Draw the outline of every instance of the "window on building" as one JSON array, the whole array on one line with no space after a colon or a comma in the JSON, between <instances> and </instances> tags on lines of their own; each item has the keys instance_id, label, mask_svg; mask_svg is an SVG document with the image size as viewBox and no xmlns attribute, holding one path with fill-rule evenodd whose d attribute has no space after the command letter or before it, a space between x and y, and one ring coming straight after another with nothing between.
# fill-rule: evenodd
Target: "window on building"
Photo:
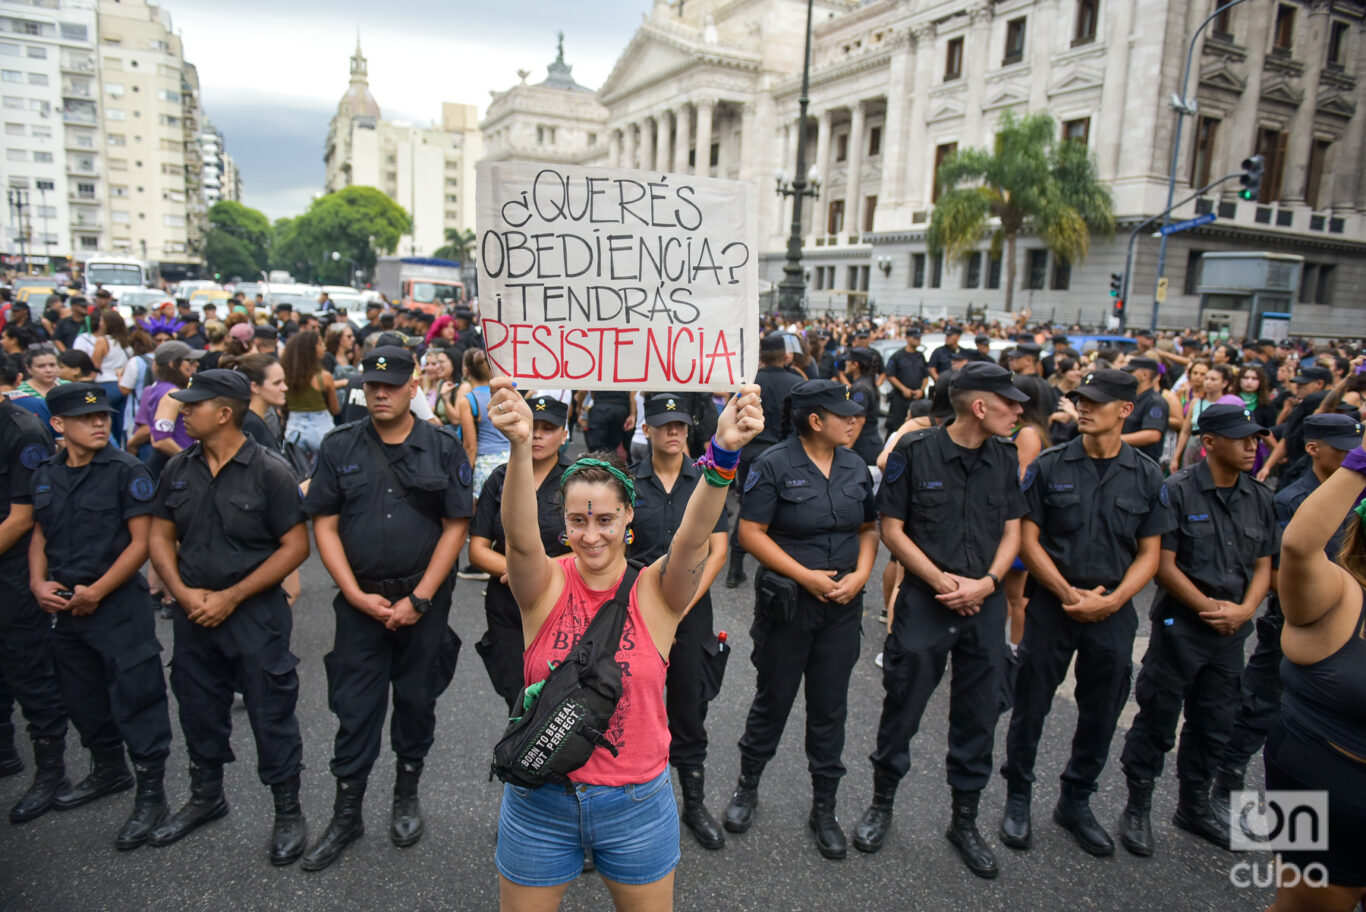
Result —
<instances>
[{"instance_id":1,"label":"window on building","mask_svg":"<svg viewBox=\"0 0 1366 912\"><path fill-rule=\"evenodd\" d=\"M814 291L824 290L824 267L816 267L813 272Z\"/></svg>"},{"instance_id":2,"label":"window on building","mask_svg":"<svg viewBox=\"0 0 1366 912\"><path fill-rule=\"evenodd\" d=\"M945 62L945 67L943 81L947 82L961 78L964 52L964 37L957 37L948 41Z\"/></svg>"},{"instance_id":3,"label":"window on building","mask_svg":"<svg viewBox=\"0 0 1366 912\"><path fill-rule=\"evenodd\" d=\"M1257 152L1264 157L1264 175L1259 202L1266 204L1279 201L1282 197L1284 175L1288 137L1286 133L1271 129L1262 129Z\"/></svg>"},{"instance_id":4,"label":"window on building","mask_svg":"<svg viewBox=\"0 0 1366 912\"><path fill-rule=\"evenodd\" d=\"M939 180L939 170L948 157L957 152L957 142L953 143L941 144L936 147L935 160L935 168L932 192L932 203L937 202L941 192Z\"/></svg>"},{"instance_id":5,"label":"window on building","mask_svg":"<svg viewBox=\"0 0 1366 912\"><path fill-rule=\"evenodd\" d=\"M1074 119L1064 122L1063 126L1062 137L1064 141L1080 142L1083 146L1087 145L1089 138L1090 117Z\"/></svg>"},{"instance_id":6,"label":"window on building","mask_svg":"<svg viewBox=\"0 0 1366 912\"><path fill-rule=\"evenodd\" d=\"M1327 159L1331 146L1331 141L1316 139L1312 143L1306 177L1305 194L1306 201L1309 206L1316 209L1322 207L1321 195L1322 181Z\"/></svg>"},{"instance_id":7,"label":"window on building","mask_svg":"<svg viewBox=\"0 0 1366 912\"><path fill-rule=\"evenodd\" d=\"M587 138L587 142L588 146L592 147L597 145L598 139L598 134L595 132L589 132Z\"/></svg>"},{"instance_id":8,"label":"window on building","mask_svg":"<svg viewBox=\"0 0 1366 912\"><path fill-rule=\"evenodd\" d=\"M78 182L76 185L78 198L83 199L95 199L95 184L86 182Z\"/></svg>"},{"instance_id":9,"label":"window on building","mask_svg":"<svg viewBox=\"0 0 1366 912\"><path fill-rule=\"evenodd\" d=\"M31 59L47 59L47 49L42 46L31 45L26 47L26 56Z\"/></svg>"},{"instance_id":10,"label":"window on building","mask_svg":"<svg viewBox=\"0 0 1366 912\"><path fill-rule=\"evenodd\" d=\"M719 166L719 151L720 147L719 143L712 143L709 150L709 166L714 167Z\"/></svg>"},{"instance_id":11,"label":"window on building","mask_svg":"<svg viewBox=\"0 0 1366 912\"><path fill-rule=\"evenodd\" d=\"M445 183L446 188L454 188L458 186L458 180L454 178L446 178Z\"/></svg>"},{"instance_id":12,"label":"window on building","mask_svg":"<svg viewBox=\"0 0 1366 912\"><path fill-rule=\"evenodd\" d=\"M1026 16L1007 21L1006 28L1006 37L1003 61L1003 66L1019 62L1023 59L1026 29Z\"/></svg>"},{"instance_id":13,"label":"window on building","mask_svg":"<svg viewBox=\"0 0 1366 912\"><path fill-rule=\"evenodd\" d=\"M111 210L111 221L117 224L131 224L131 213L126 211Z\"/></svg>"},{"instance_id":14,"label":"window on building","mask_svg":"<svg viewBox=\"0 0 1366 912\"><path fill-rule=\"evenodd\" d=\"M124 185L110 185L109 192L111 197L124 198L129 196L128 186Z\"/></svg>"},{"instance_id":15,"label":"window on building","mask_svg":"<svg viewBox=\"0 0 1366 912\"><path fill-rule=\"evenodd\" d=\"M836 135L835 140L836 153L835 156L835 162L841 162L846 161L848 157L848 149L849 133L846 131Z\"/></svg>"},{"instance_id":16,"label":"window on building","mask_svg":"<svg viewBox=\"0 0 1366 912\"><path fill-rule=\"evenodd\" d=\"M49 115L51 108L50 102L43 99L32 98L28 100L28 109L32 111L38 112L41 116L46 117Z\"/></svg>"},{"instance_id":17,"label":"window on building","mask_svg":"<svg viewBox=\"0 0 1366 912\"><path fill-rule=\"evenodd\" d=\"M942 284L943 262L943 253L941 252L933 256L931 264L931 275L930 286L933 288L940 288Z\"/></svg>"},{"instance_id":18,"label":"window on building","mask_svg":"<svg viewBox=\"0 0 1366 912\"><path fill-rule=\"evenodd\" d=\"M981 280L982 252L976 251L968 254L964 257L963 280L963 288L970 289L975 289L979 287Z\"/></svg>"},{"instance_id":19,"label":"window on building","mask_svg":"<svg viewBox=\"0 0 1366 912\"><path fill-rule=\"evenodd\" d=\"M25 108L25 99L14 96L3 96L3 108L13 110L21 110Z\"/></svg>"},{"instance_id":20,"label":"window on building","mask_svg":"<svg viewBox=\"0 0 1366 912\"><path fill-rule=\"evenodd\" d=\"M1307 304L1315 303L1314 295L1317 291L1317 278L1318 264L1306 262L1302 265L1301 274L1301 283L1298 298L1299 302Z\"/></svg>"},{"instance_id":21,"label":"window on building","mask_svg":"<svg viewBox=\"0 0 1366 912\"><path fill-rule=\"evenodd\" d=\"M31 129L31 134L34 138L43 139L49 139L53 137L53 131L50 126L34 125ZM80 140L82 137L77 136L76 139L77 144L81 145Z\"/></svg>"},{"instance_id":22,"label":"window on building","mask_svg":"<svg viewBox=\"0 0 1366 912\"><path fill-rule=\"evenodd\" d=\"M1097 29L1099 0L1078 0L1074 31L1073 46L1088 44L1095 40Z\"/></svg>"},{"instance_id":23,"label":"window on building","mask_svg":"<svg viewBox=\"0 0 1366 912\"><path fill-rule=\"evenodd\" d=\"M159 121L162 126L173 127L179 127L181 124L181 118L163 114L159 116Z\"/></svg>"},{"instance_id":24,"label":"window on building","mask_svg":"<svg viewBox=\"0 0 1366 912\"><path fill-rule=\"evenodd\" d=\"M846 289L852 291L858 290L859 274L859 266L850 266L846 267Z\"/></svg>"},{"instance_id":25,"label":"window on building","mask_svg":"<svg viewBox=\"0 0 1366 912\"><path fill-rule=\"evenodd\" d=\"M1323 305L1332 305L1333 280L1336 268L1335 264L1321 264L1318 271L1316 295L1316 303Z\"/></svg>"},{"instance_id":26,"label":"window on building","mask_svg":"<svg viewBox=\"0 0 1366 912\"><path fill-rule=\"evenodd\" d=\"M864 205L863 218L861 230L865 233L874 231L875 215L878 199L877 195L870 195L865 198Z\"/></svg>"},{"instance_id":27,"label":"window on building","mask_svg":"<svg viewBox=\"0 0 1366 912\"><path fill-rule=\"evenodd\" d=\"M875 157L881 154L882 125L875 125L870 128L869 135L868 153L869 157Z\"/></svg>"},{"instance_id":28,"label":"window on building","mask_svg":"<svg viewBox=\"0 0 1366 912\"><path fill-rule=\"evenodd\" d=\"M122 83L106 82L105 87L106 94L110 97L122 97L125 93L125 88Z\"/></svg>"},{"instance_id":29,"label":"window on building","mask_svg":"<svg viewBox=\"0 0 1366 912\"><path fill-rule=\"evenodd\" d=\"M999 289L1001 286L1002 264L1002 258L999 256L989 258L987 273L986 286L987 289Z\"/></svg>"},{"instance_id":30,"label":"window on building","mask_svg":"<svg viewBox=\"0 0 1366 912\"><path fill-rule=\"evenodd\" d=\"M836 235L843 231L844 225L844 200L831 200L828 207L827 230L827 235Z\"/></svg>"},{"instance_id":31,"label":"window on building","mask_svg":"<svg viewBox=\"0 0 1366 912\"><path fill-rule=\"evenodd\" d=\"M925 283L926 261L926 254L922 253L914 253L912 257L911 282L911 287L919 288L924 287Z\"/></svg>"},{"instance_id":32,"label":"window on building","mask_svg":"<svg viewBox=\"0 0 1366 912\"><path fill-rule=\"evenodd\" d=\"M1330 66L1341 68L1346 65L1348 53L1349 27L1348 22L1334 21L1331 27L1327 58L1327 62Z\"/></svg>"},{"instance_id":33,"label":"window on building","mask_svg":"<svg viewBox=\"0 0 1366 912\"><path fill-rule=\"evenodd\" d=\"M1187 256L1187 262L1183 285L1183 294L1190 296L1198 295L1199 275L1203 251L1197 250L1189 250Z\"/></svg>"},{"instance_id":34,"label":"window on building","mask_svg":"<svg viewBox=\"0 0 1366 912\"><path fill-rule=\"evenodd\" d=\"M167 227L177 228L186 226L186 217L182 215L168 214L163 215L163 225Z\"/></svg>"},{"instance_id":35,"label":"window on building","mask_svg":"<svg viewBox=\"0 0 1366 912\"><path fill-rule=\"evenodd\" d=\"M88 40L88 30L86 25L81 24L61 23L60 28L61 36L64 40L73 41L84 41Z\"/></svg>"},{"instance_id":36,"label":"window on building","mask_svg":"<svg viewBox=\"0 0 1366 912\"><path fill-rule=\"evenodd\" d=\"M1230 40L1232 40L1232 10L1225 9L1217 15L1211 27L1217 36ZM1213 10L1226 5L1227 0L1209 0Z\"/></svg>"},{"instance_id":37,"label":"window on building","mask_svg":"<svg viewBox=\"0 0 1366 912\"><path fill-rule=\"evenodd\" d=\"M1023 277L1025 290L1044 290L1047 279L1047 267L1048 253L1046 249L1029 249L1027 253L1026 269Z\"/></svg>"},{"instance_id":38,"label":"window on building","mask_svg":"<svg viewBox=\"0 0 1366 912\"><path fill-rule=\"evenodd\" d=\"M8 161L17 162L27 161L27 150L10 148L6 150L6 157Z\"/></svg>"},{"instance_id":39,"label":"window on building","mask_svg":"<svg viewBox=\"0 0 1366 912\"><path fill-rule=\"evenodd\" d=\"M1070 286L1070 264L1061 257L1054 257L1051 286L1051 290L1060 291L1068 290Z\"/></svg>"},{"instance_id":40,"label":"window on building","mask_svg":"<svg viewBox=\"0 0 1366 912\"><path fill-rule=\"evenodd\" d=\"M82 250L94 250L99 248L99 237L96 235L81 235L79 238L79 244Z\"/></svg>"},{"instance_id":41,"label":"window on building","mask_svg":"<svg viewBox=\"0 0 1366 912\"><path fill-rule=\"evenodd\" d=\"M22 71L14 70L0 70L0 81L11 83L21 83L25 80Z\"/></svg>"},{"instance_id":42,"label":"window on building","mask_svg":"<svg viewBox=\"0 0 1366 912\"><path fill-rule=\"evenodd\" d=\"M18 57L21 53L21 47L19 44L10 42L0 42L0 56L7 56Z\"/></svg>"},{"instance_id":43,"label":"window on building","mask_svg":"<svg viewBox=\"0 0 1366 912\"><path fill-rule=\"evenodd\" d=\"M117 121L122 121L126 120L126 113L124 110L116 108L106 108L105 113L106 120Z\"/></svg>"},{"instance_id":44,"label":"window on building","mask_svg":"<svg viewBox=\"0 0 1366 912\"><path fill-rule=\"evenodd\" d=\"M445 217L446 221L459 221L459 215L456 211L446 210L445 213Z\"/></svg>"},{"instance_id":45,"label":"window on building","mask_svg":"<svg viewBox=\"0 0 1366 912\"><path fill-rule=\"evenodd\" d=\"M179 104L182 100L182 96L180 92L162 88L158 90L157 95L160 100Z\"/></svg>"},{"instance_id":46,"label":"window on building","mask_svg":"<svg viewBox=\"0 0 1366 912\"><path fill-rule=\"evenodd\" d=\"M122 134L112 134L107 134L108 144L112 146L126 146L126 135Z\"/></svg>"},{"instance_id":47,"label":"window on building","mask_svg":"<svg viewBox=\"0 0 1366 912\"><path fill-rule=\"evenodd\" d=\"M458 196L454 194L446 194L445 201L453 204L458 203Z\"/></svg>"},{"instance_id":48,"label":"window on building","mask_svg":"<svg viewBox=\"0 0 1366 912\"><path fill-rule=\"evenodd\" d=\"M36 163L52 163L54 160L53 153L42 151L35 151L33 154L33 158ZM93 170L93 164L91 167L83 170Z\"/></svg>"},{"instance_id":49,"label":"window on building","mask_svg":"<svg viewBox=\"0 0 1366 912\"><path fill-rule=\"evenodd\" d=\"M43 73L33 73L31 72L27 74L27 80L28 84L36 86L47 86L49 83L48 75Z\"/></svg>"},{"instance_id":50,"label":"window on building","mask_svg":"<svg viewBox=\"0 0 1366 912\"><path fill-rule=\"evenodd\" d=\"M5 123L5 134L12 136L23 136L28 133L24 124L16 123Z\"/></svg>"},{"instance_id":51,"label":"window on building","mask_svg":"<svg viewBox=\"0 0 1366 912\"><path fill-rule=\"evenodd\" d=\"M1215 150L1215 142L1220 121L1216 118L1201 116L1198 121L1194 137L1194 147L1192 156L1190 181L1193 189L1203 188L1210 182Z\"/></svg>"},{"instance_id":52,"label":"window on building","mask_svg":"<svg viewBox=\"0 0 1366 912\"><path fill-rule=\"evenodd\" d=\"M1285 56L1289 56L1293 46L1295 19L1296 11L1295 7L1285 4L1280 4L1277 8L1273 32L1273 52L1278 52Z\"/></svg>"}]
</instances>

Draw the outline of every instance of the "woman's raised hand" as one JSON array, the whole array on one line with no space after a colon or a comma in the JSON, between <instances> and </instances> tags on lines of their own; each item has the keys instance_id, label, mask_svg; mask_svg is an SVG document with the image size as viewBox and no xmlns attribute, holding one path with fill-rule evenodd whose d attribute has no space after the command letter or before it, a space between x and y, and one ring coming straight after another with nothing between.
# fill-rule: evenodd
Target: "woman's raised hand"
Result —
<instances>
[{"instance_id":1,"label":"woman's raised hand","mask_svg":"<svg viewBox=\"0 0 1366 912\"><path fill-rule=\"evenodd\" d=\"M732 451L740 450L764 429L764 419L760 399L760 388L755 384L748 384L741 387L737 395L730 398L718 419L716 439L721 448Z\"/></svg>"},{"instance_id":2,"label":"woman's raised hand","mask_svg":"<svg viewBox=\"0 0 1366 912\"><path fill-rule=\"evenodd\" d=\"M513 380L506 376L497 376L490 381L491 395L488 406L490 419L494 425L508 440L513 447L520 447L529 445L533 427L532 413L525 401L515 389Z\"/></svg>"}]
</instances>

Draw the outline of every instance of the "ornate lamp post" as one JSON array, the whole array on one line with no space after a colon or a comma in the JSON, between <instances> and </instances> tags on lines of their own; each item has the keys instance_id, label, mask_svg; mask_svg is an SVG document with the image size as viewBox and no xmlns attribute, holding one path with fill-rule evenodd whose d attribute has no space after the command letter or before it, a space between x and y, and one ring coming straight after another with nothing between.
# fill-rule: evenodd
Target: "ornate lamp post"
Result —
<instances>
[{"instance_id":1,"label":"ornate lamp post","mask_svg":"<svg viewBox=\"0 0 1366 912\"><path fill-rule=\"evenodd\" d=\"M791 182L782 171L777 176L777 194L783 197L793 196L793 211L791 232L788 240L784 276L779 285L780 309L782 313L799 319L805 316L804 304L806 287L802 263L802 206L804 197L816 198L819 194L819 183L814 167L807 175L805 158L806 122L809 99L809 76L811 52L813 0L808 0L802 85L799 101L799 122L797 136L795 174Z\"/></svg>"}]
</instances>

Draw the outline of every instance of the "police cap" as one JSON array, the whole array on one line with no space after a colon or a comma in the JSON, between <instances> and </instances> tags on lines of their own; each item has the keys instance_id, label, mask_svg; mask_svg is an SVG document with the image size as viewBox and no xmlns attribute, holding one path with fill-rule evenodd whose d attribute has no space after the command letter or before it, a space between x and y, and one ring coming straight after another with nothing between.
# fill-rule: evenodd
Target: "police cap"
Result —
<instances>
[{"instance_id":1,"label":"police cap","mask_svg":"<svg viewBox=\"0 0 1366 912\"><path fill-rule=\"evenodd\" d=\"M1020 342L1014 349L1013 357L1020 357L1029 356L1036 358L1040 356L1042 349L1036 342Z\"/></svg>"},{"instance_id":2,"label":"police cap","mask_svg":"<svg viewBox=\"0 0 1366 912\"><path fill-rule=\"evenodd\" d=\"M818 407L837 415L850 417L863 413L863 407L851 400L849 387L832 380L816 379L801 382L792 389L790 395L793 408L806 407Z\"/></svg>"},{"instance_id":3,"label":"police cap","mask_svg":"<svg viewBox=\"0 0 1366 912\"><path fill-rule=\"evenodd\" d=\"M1332 376L1331 371L1327 368L1316 365L1308 365L1300 368L1296 376L1292 377L1292 382L1297 383L1307 383L1317 381L1321 381L1327 384L1332 383Z\"/></svg>"},{"instance_id":4,"label":"police cap","mask_svg":"<svg viewBox=\"0 0 1366 912\"><path fill-rule=\"evenodd\" d=\"M1137 382L1132 375L1121 370L1101 369L1089 373L1078 388L1068 393L1069 398L1084 397L1095 402L1123 401L1134 402L1137 395Z\"/></svg>"},{"instance_id":5,"label":"police cap","mask_svg":"<svg viewBox=\"0 0 1366 912\"><path fill-rule=\"evenodd\" d=\"M1216 403L1205 408L1199 415L1199 429L1201 434L1209 434L1236 439L1264 435L1270 432L1254 420L1250 410L1241 405L1223 404Z\"/></svg>"},{"instance_id":6,"label":"police cap","mask_svg":"<svg viewBox=\"0 0 1366 912\"><path fill-rule=\"evenodd\" d=\"M568 421L568 405L553 397L541 396L527 398L528 406L532 409L533 421L541 421L561 427L566 426Z\"/></svg>"},{"instance_id":7,"label":"police cap","mask_svg":"<svg viewBox=\"0 0 1366 912\"><path fill-rule=\"evenodd\" d=\"M966 365L955 373L951 380L951 389L984 391L994 393L1009 400L1022 403L1028 401L1029 396L1014 386L1011 372L1000 366L989 362L977 361Z\"/></svg>"},{"instance_id":8,"label":"police cap","mask_svg":"<svg viewBox=\"0 0 1366 912\"><path fill-rule=\"evenodd\" d=\"M1154 359L1143 357L1134 357L1129 360L1123 369L1126 373L1141 369L1150 370L1155 374L1159 374L1161 370L1159 363Z\"/></svg>"},{"instance_id":9,"label":"police cap","mask_svg":"<svg viewBox=\"0 0 1366 912\"><path fill-rule=\"evenodd\" d=\"M670 393L659 393L647 398L644 411L646 424L652 427L658 427L671 422L681 422L690 426L694 423L686 407L686 400L678 394Z\"/></svg>"},{"instance_id":10,"label":"police cap","mask_svg":"<svg viewBox=\"0 0 1366 912\"><path fill-rule=\"evenodd\" d=\"M1305 439L1323 442L1339 450L1350 451L1362 445L1363 439L1363 426L1361 422L1348 415L1336 413L1312 414L1303 420L1303 430ZM49 393L50 406L53 393ZM1204 419L1202 414L1201 423L1203 428Z\"/></svg>"},{"instance_id":11,"label":"police cap","mask_svg":"<svg viewBox=\"0 0 1366 912\"><path fill-rule=\"evenodd\" d=\"M367 383L373 382L393 386L405 385L412 380L416 366L416 361L407 349L399 346L383 345L376 347L362 362L362 382Z\"/></svg>"},{"instance_id":12,"label":"police cap","mask_svg":"<svg viewBox=\"0 0 1366 912\"><path fill-rule=\"evenodd\" d=\"M175 400L188 403L200 402L220 398L249 402L251 398L250 380L242 373L228 369L213 369L197 373L191 377L186 388L174 391L168 394Z\"/></svg>"},{"instance_id":13,"label":"police cap","mask_svg":"<svg viewBox=\"0 0 1366 912\"><path fill-rule=\"evenodd\" d=\"M111 412L116 411L109 405L105 389L100 384L85 382L76 382L57 386L49 392L45 400L52 415L61 417L85 415L100 412Z\"/></svg>"}]
</instances>

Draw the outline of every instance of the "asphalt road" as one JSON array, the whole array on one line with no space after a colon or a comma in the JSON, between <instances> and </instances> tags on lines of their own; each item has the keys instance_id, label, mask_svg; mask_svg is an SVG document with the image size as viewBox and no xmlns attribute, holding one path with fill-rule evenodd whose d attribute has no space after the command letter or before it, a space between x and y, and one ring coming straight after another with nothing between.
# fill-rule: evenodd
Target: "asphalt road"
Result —
<instances>
[{"instance_id":1,"label":"asphalt road","mask_svg":"<svg viewBox=\"0 0 1366 912\"><path fill-rule=\"evenodd\" d=\"M372 777L366 805L367 834L330 868L316 874L268 865L265 847L272 819L270 793L256 778L254 745L240 700L233 713L235 762L226 773L230 814L174 846L118 853L112 838L131 807L131 791L70 812L52 812L22 827L0 822L0 908L7 910L252 910L495 909L498 900L494 855L501 784L488 782L490 751L503 725L502 707L472 646L484 632L480 583L459 581L450 623L464 643L453 683L439 702L437 737L421 784L427 829L419 845L397 850L386 837L394 763L386 748ZM1238 862L1267 863L1267 854L1232 855L1177 830L1169 822L1176 798L1173 757L1155 796L1156 857L1140 860L1120 848L1112 859L1093 859L1050 819L1076 716L1073 701L1059 693L1038 756L1034 850L1021 854L1000 845L996 831L1004 800L1003 781L995 778L982 799L983 832L996 850L1003 873L993 882L972 877L944 836L950 804L942 763L947 731L947 685L937 692L912 749L914 767L900 789L892 833L881 853L832 863L819 857L806 824L810 790L803 750L804 713L798 700L780 750L763 779L756 825L715 853L701 849L684 829L675 904L679 910L1021 910L1262 910L1272 899L1270 891L1232 887L1228 872ZM331 646L333 586L315 555L303 568L303 594L295 609L293 649L301 659L299 712L304 740L303 800L311 836L321 832L330 815L334 786L327 767L335 725L327 706L322 658ZM709 805L719 817L739 772L736 746L755 681L749 656L750 587L727 591L719 582L713 590L716 621L735 650L722 692L710 709ZM865 610L863 651L851 685L840 818L850 832L872 794L869 764L882 696L880 671L873 662L882 641L872 597ZM1112 834L1125 800L1119 732L1093 806ZM166 783L173 809L188 797L186 755L172 704L173 745ZM589 874L571 886L563 906L567 911L611 908L602 880ZM26 738L20 738L26 772L0 781L0 805L7 808L25 788L32 769ZM87 761L73 729L68 741L68 765L74 777L83 773ZM157 621L169 660L171 623ZM997 766L1004 754L1005 721L997 730ZM1250 782L1262 775L1258 759Z\"/></svg>"}]
</instances>

